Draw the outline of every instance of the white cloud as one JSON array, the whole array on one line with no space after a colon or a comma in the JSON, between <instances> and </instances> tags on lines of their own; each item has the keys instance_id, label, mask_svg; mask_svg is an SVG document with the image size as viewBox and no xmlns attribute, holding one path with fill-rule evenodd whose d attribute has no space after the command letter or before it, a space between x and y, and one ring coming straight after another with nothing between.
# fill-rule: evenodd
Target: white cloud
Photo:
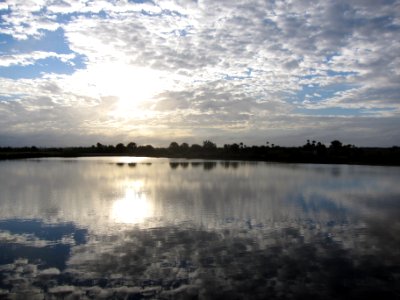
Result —
<instances>
[{"instance_id":1,"label":"white cloud","mask_svg":"<svg viewBox=\"0 0 400 300\"><path fill-rule=\"evenodd\" d=\"M7 244L9 243L22 245L30 247L40 248L50 246L55 244L55 242L44 240L38 238L32 234L12 234L8 231L6 231L0 230L0 240L2 244Z\"/></svg>"},{"instance_id":2,"label":"white cloud","mask_svg":"<svg viewBox=\"0 0 400 300\"><path fill-rule=\"evenodd\" d=\"M400 60L397 55L400 51L400 24L399 1L352 1L276 1L195 2L189 1L157 1L153 3L131 3L127 1L62 1L20 2L6 1L12 12L3 17L6 25L0 28L1 32L11 34L17 39L25 39L30 36L39 37L43 29L52 30L62 27L69 47L75 53L86 57L86 68L68 76L43 75L43 85L58 87L57 93L30 92L30 102L17 91L26 88L26 81L19 80L14 82L15 89L2 93L25 101L18 102L21 107L38 106L43 119L51 118L41 100L44 93L55 107L69 103L78 111L85 111L85 103L82 110L78 106L87 101L98 104L108 97L124 103L121 114L95 110L96 105L89 105L87 110L98 116L105 128L111 124L137 128L152 124L162 127L176 126L177 130L195 124L188 134L196 134L194 127L243 128L247 134L265 119L279 119L280 133L288 135L296 127L290 116L297 118L296 109L304 109L315 115L322 108L358 109L356 114L380 117L398 117L399 103ZM43 56L56 57L66 62L74 57L68 55L37 51L30 54L3 53L0 65L4 66L32 64ZM301 93L305 85L311 88L309 95L320 95L311 97ZM9 114L14 104L0 104ZM8 117L5 122L18 124L17 117ZM74 117L75 128L84 122ZM327 89L338 89L336 93L324 94ZM140 99L129 104L130 97ZM366 130L373 130L363 123Z\"/></svg>"},{"instance_id":3,"label":"white cloud","mask_svg":"<svg viewBox=\"0 0 400 300\"><path fill-rule=\"evenodd\" d=\"M31 36L38 38L41 36L40 30L56 30L59 26L51 16L46 15L43 11L47 4L45 0L35 1L27 1L7 0L6 3L11 13L1 16L5 22L6 26L0 26L0 33L12 35L16 40L24 40Z\"/></svg>"},{"instance_id":4,"label":"white cloud","mask_svg":"<svg viewBox=\"0 0 400 300\"><path fill-rule=\"evenodd\" d=\"M8 8L8 7L7 3L1 2L0 5L0 10L7 10Z\"/></svg>"},{"instance_id":5,"label":"white cloud","mask_svg":"<svg viewBox=\"0 0 400 300\"><path fill-rule=\"evenodd\" d=\"M71 53L72 54L58 54L54 52L35 51L30 53L16 54L4 55L0 55L0 67L7 67L15 65L26 66L35 64L37 60L42 60L48 58L56 58L65 63L67 63L74 58L75 58L75 54Z\"/></svg>"}]
</instances>

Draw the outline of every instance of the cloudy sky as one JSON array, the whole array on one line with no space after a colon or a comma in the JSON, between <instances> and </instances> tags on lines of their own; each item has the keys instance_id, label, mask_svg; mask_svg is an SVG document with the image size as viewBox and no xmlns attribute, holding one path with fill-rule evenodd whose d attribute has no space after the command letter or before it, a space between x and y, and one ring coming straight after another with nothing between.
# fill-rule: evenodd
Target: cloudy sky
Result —
<instances>
[{"instance_id":1,"label":"cloudy sky","mask_svg":"<svg viewBox=\"0 0 400 300\"><path fill-rule=\"evenodd\" d=\"M140 144L168 145L170 141L197 143L209 138L218 144L237 142L260 145L268 141L282 145L302 145L308 138L328 143L334 138L360 146L376 145L389 146L400 145L400 0L337 0L333 1L293 0L236 1L180 0L171 1L85 0L7 0L0 3L0 145L22 146L26 145L49 146L84 145L135 141Z\"/></svg>"}]
</instances>

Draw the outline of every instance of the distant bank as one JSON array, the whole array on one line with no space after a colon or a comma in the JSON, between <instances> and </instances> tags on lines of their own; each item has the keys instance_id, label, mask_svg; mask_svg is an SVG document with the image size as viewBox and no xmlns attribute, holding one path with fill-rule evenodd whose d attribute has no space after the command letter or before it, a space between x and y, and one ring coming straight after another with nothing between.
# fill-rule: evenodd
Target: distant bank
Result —
<instances>
[{"instance_id":1,"label":"distant bank","mask_svg":"<svg viewBox=\"0 0 400 300\"><path fill-rule=\"evenodd\" d=\"M49 157L71 157L94 156L140 156L157 157L199 159L243 160L297 163L343 164L381 165L396 166L400 166L400 147L394 146L389 148L369 147L357 147L353 145L343 145L340 141L335 140L328 146L316 141L308 141L305 145L298 147L283 147L267 143L261 146L247 146L242 143L226 144L222 147L217 147L217 145L211 141L205 140L202 145L194 144L190 146L186 143L179 144L173 141L168 147L154 147L151 145L138 145L133 142L126 144L120 143L116 145L104 145L100 143L89 147L48 148L28 147L15 148L9 147L4 147L0 148L0 159L15 159Z\"/></svg>"}]
</instances>

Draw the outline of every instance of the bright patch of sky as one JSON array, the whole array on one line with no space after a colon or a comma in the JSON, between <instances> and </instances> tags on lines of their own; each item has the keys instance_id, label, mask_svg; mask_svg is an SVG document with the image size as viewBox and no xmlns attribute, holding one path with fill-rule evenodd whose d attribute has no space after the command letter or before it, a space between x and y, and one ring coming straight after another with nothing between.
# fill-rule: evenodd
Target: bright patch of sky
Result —
<instances>
[{"instance_id":1,"label":"bright patch of sky","mask_svg":"<svg viewBox=\"0 0 400 300\"><path fill-rule=\"evenodd\" d=\"M400 143L400 85L400 0L317 1L313 0L248 1L242 0L232 2L176 0L167 1L87 0L64 1L58 0L23 1L7 0L0 3L0 145L84 145L133 141L165 146L172 141L196 143L208 138L218 143L243 142L250 144L264 144L266 140L284 145L299 145L309 138L327 143L334 138L350 144L391 146Z\"/></svg>"}]
</instances>

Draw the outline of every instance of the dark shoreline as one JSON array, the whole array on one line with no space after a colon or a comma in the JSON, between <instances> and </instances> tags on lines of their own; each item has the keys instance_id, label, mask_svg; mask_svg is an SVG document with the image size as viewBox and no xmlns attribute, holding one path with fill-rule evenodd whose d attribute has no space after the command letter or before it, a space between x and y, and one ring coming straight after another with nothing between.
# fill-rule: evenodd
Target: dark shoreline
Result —
<instances>
[{"instance_id":1,"label":"dark shoreline","mask_svg":"<svg viewBox=\"0 0 400 300\"><path fill-rule=\"evenodd\" d=\"M258 161L284 163L332 164L365 165L388 166L400 166L400 149L396 147L394 148L357 148L356 153L325 153L322 155L315 152L302 151L302 149L296 148L286 148L281 147L257 153L253 151L245 151L234 153L228 153L219 148L214 151L175 153L165 148L154 148L150 151L135 151L135 153L123 152L102 152L80 151L74 148L61 148L54 151L43 150L39 149L34 151L0 151L0 160L12 160L36 158L56 157L63 158L94 157L122 156L137 157L171 158L182 159L199 159L241 161Z\"/></svg>"}]
</instances>

